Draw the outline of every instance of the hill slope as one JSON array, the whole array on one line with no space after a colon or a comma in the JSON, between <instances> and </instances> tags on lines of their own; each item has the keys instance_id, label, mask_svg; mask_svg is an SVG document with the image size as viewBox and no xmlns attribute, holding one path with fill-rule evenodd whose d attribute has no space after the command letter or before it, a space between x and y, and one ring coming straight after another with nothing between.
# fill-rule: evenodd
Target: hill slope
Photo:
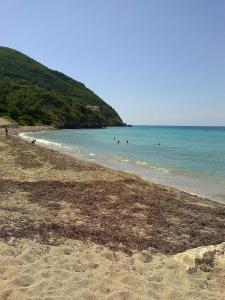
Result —
<instances>
[{"instance_id":1,"label":"hill slope","mask_svg":"<svg viewBox=\"0 0 225 300\"><path fill-rule=\"evenodd\" d=\"M82 83L75 80L57 71L52 70L48 68L27 56L15 50L4 47L0 47L0 116L8 116L15 120L22 125L38 125L43 124L47 125L54 124L60 127L71 128L80 128L84 127L91 128L109 126L123 126L123 123L116 111L90 90Z\"/></svg>"}]
</instances>

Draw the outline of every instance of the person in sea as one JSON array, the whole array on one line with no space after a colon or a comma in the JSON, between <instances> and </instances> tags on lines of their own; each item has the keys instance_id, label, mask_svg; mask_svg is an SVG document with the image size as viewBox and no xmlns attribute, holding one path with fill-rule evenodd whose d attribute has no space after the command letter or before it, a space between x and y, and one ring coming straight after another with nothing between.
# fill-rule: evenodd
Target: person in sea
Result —
<instances>
[{"instance_id":1,"label":"person in sea","mask_svg":"<svg viewBox=\"0 0 225 300\"><path fill-rule=\"evenodd\" d=\"M120 142L118 139L117 143L119 144Z\"/></svg>"}]
</instances>

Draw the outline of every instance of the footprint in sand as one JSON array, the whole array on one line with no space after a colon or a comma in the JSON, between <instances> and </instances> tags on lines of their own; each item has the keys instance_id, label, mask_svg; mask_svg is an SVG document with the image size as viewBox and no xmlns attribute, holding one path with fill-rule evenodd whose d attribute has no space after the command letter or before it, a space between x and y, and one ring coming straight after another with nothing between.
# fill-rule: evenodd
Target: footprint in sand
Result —
<instances>
[{"instance_id":1,"label":"footprint in sand","mask_svg":"<svg viewBox=\"0 0 225 300\"><path fill-rule=\"evenodd\" d=\"M53 256L47 256L44 258L44 262L48 264L48 265L52 265L56 263L58 261L57 257Z\"/></svg>"},{"instance_id":2,"label":"footprint in sand","mask_svg":"<svg viewBox=\"0 0 225 300\"><path fill-rule=\"evenodd\" d=\"M1 256L13 256L15 254L13 250L9 248L7 249L6 249L2 251L1 252Z\"/></svg>"},{"instance_id":3,"label":"footprint in sand","mask_svg":"<svg viewBox=\"0 0 225 300\"><path fill-rule=\"evenodd\" d=\"M26 287L32 285L34 282L34 278L33 280L32 276L23 275L19 277L17 277L12 281L12 285L14 285L16 287Z\"/></svg>"},{"instance_id":4,"label":"footprint in sand","mask_svg":"<svg viewBox=\"0 0 225 300\"><path fill-rule=\"evenodd\" d=\"M78 263L74 263L72 266L73 271L76 272L85 272L86 271L86 267L83 265Z\"/></svg>"}]
</instances>

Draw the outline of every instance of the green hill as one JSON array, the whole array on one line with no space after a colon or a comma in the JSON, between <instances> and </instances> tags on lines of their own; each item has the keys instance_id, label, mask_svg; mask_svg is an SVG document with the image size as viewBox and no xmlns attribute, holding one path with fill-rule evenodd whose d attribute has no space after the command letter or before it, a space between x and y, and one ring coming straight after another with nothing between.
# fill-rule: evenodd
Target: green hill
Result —
<instances>
[{"instance_id":1,"label":"green hill","mask_svg":"<svg viewBox=\"0 0 225 300\"><path fill-rule=\"evenodd\" d=\"M59 127L70 128L95 128L109 126L123 126L123 123L116 111L90 90L82 83L75 80L57 71L52 70L48 68L27 56L15 50L4 47L0 47L0 116L8 116L22 125L49 125L54 124Z\"/></svg>"}]
</instances>

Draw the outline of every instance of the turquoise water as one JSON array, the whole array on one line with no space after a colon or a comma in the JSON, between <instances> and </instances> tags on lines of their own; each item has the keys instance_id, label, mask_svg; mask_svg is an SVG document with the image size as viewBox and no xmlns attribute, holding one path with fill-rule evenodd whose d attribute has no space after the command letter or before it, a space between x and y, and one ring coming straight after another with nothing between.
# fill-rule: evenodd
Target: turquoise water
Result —
<instances>
[{"instance_id":1,"label":"turquoise water","mask_svg":"<svg viewBox=\"0 0 225 300\"><path fill-rule=\"evenodd\" d=\"M97 129L66 130L46 131L27 134L27 136L35 138L49 146L59 148L72 154L78 154L82 157L105 165L139 174L145 178L153 181L172 186L219 201L225 201L225 127L194 127L134 126L132 127Z\"/></svg>"}]
</instances>

